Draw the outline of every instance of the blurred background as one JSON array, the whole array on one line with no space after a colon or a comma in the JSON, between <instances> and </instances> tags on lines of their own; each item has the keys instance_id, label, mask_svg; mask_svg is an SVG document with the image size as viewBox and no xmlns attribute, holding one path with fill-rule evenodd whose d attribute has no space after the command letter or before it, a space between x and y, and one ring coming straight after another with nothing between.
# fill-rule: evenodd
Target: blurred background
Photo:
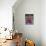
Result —
<instances>
[{"instance_id":1,"label":"blurred background","mask_svg":"<svg viewBox=\"0 0 46 46\"><path fill-rule=\"evenodd\" d=\"M17 28L18 31L19 32L23 33L23 37L29 39L31 39L35 41L36 46L46 46L46 0L0 0L0 27L7 27L8 29L12 29L14 26L15 30L14 30L15 32ZM25 22L25 14L34 14L34 24L32 25L26 25ZM14 25L13 23L12 19L13 21L13 14L14 16Z\"/></svg>"}]
</instances>

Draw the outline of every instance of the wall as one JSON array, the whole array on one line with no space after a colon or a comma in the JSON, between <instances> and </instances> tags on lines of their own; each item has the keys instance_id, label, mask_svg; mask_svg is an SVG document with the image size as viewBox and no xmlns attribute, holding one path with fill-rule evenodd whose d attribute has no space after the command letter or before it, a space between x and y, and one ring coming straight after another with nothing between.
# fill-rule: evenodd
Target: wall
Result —
<instances>
[{"instance_id":1,"label":"wall","mask_svg":"<svg viewBox=\"0 0 46 46\"><path fill-rule=\"evenodd\" d=\"M42 39L41 38L42 42L42 46L46 46L46 0L42 0L41 3L41 37Z\"/></svg>"},{"instance_id":2,"label":"wall","mask_svg":"<svg viewBox=\"0 0 46 46\"><path fill-rule=\"evenodd\" d=\"M18 32L22 32L23 33L25 38L28 37L26 38L31 39L35 41L36 45L37 46L41 46L41 33L40 35L41 29L41 1L39 0L24 0L19 4L21 5L17 5L19 6L15 9L14 8L15 12L14 10L14 15L15 19L14 17L15 21L15 29L19 30L18 31ZM34 15L34 24L32 25L26 25L25 22L25 15L26 13L31 14L33 13Z\"/></svg>"},{"instance_id":3,"label":"wall","mask_svg":"<svg viewBox=\"0 0 46 46\"><path fill-rule=\"evenodd\" d=\"M13 4L17 1L15 0L0 0L0 27L6 27L10 29L12 28L12 8Z\"/></svg>"}]
</instances>

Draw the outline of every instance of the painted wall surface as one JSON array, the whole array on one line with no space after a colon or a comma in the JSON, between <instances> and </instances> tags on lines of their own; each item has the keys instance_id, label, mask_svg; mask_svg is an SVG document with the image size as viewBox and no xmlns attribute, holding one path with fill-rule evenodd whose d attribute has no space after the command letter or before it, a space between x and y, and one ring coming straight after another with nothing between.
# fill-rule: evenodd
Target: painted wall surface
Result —
<instances>
[{"instance_id":1,"label":"painted wall surface","mask_svg":"<svg viewBox=\"0 0 46 46\"><path fill-rule=\"evenodd\" d=\"M41 38L42 42L42 46L46 46L46 0L42 0L41 5L41 37L42 39Z\"/></svg>"},{"instance_id":2,"label":"painted wall surface","mask_svg":"<svg viewBox=\"0 0 46 46\"><path fill-rule=\"evenodd\" d=\"M0 0L0 27L8 27L6 28L12 29L12 7L16 1L17 0Z\"/></svg>"},{"instance_id":3,"label":"painted wall surface","mask_svg":"<svg viewBox=\"0 0 46 46\"><path fill-rule=\"evenodd\" d=\"M18 31L18 32L22 32L24 37L28 39L31 39L35 41L36 46L41 46L41 32L40 34L41 30L41 1L39 0L23 0L20 5L16 8L14 12L14 15L15 19L14 17L15 21L15 29L19 30ZM25 22L25 15L26 13L30 14L34 14L34 24L32 25L26 25Z\"/></svg>"}]
</instances>

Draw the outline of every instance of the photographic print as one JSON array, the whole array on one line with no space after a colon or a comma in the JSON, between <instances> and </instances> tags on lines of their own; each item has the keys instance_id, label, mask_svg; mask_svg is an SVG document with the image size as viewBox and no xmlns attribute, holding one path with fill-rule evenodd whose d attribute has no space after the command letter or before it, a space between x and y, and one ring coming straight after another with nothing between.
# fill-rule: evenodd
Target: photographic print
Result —
<instances>
[{"instance_id":1,"label":"photographic print","mask_svg":"<svg viewBox=\"0 0 46 46\"><path fill-rule=\"evenodd\" d=\"M33 18L34 20L33 15L34 14L25 14L25 22L27 25L30 24L32 25L33 23Z\"/></svg>"}]
</instances>

